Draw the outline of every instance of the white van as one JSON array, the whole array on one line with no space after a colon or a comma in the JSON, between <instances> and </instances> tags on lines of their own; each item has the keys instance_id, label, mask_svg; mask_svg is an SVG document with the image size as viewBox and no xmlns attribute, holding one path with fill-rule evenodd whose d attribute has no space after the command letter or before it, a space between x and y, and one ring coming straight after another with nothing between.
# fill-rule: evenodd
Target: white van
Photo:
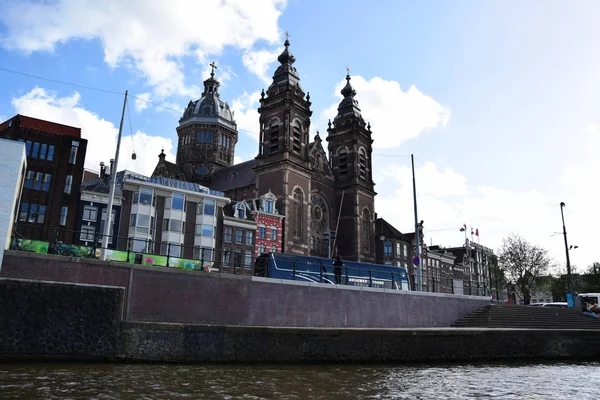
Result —
<instances>
[{"instance_id":1,"label":"white van","mask_svg":"<svg viewBox=\"0 0 600 400\"><path fill-rule=\"evenodd\" d=\"M580 293L578 295L580 299L582 305L585 301L586 302L590 303L591 305L596 304L600 304L600 293Z\"/></svg>"}]
</instances>

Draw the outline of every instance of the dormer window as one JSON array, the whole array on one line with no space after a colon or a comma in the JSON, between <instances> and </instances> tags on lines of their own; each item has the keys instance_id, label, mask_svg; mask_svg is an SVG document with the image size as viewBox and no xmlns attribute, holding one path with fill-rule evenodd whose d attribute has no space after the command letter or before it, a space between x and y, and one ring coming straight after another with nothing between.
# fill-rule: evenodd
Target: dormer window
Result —
<instances>
[{"instance_id":1,"label":"dormer window","mask_svg":"<svg viewBox=\"0 0 600 400\"><path fill-rule=\"evenodd\" d=\"M245 207L243 203L238 203L236 207L237 209L237 214L238 218L243 219L245 219L246 218Z\"/></svg>"},{"instance_id":2,"label":"dormer window","mask_svg":"<svg viewBox=\"0 0 600 400\"><path fill-rule=\"evenodd\" d=\"M273 213L273 205L274 205L272 200L265 200L264 203L264 211L268 213Z\"/></svg>"}]
</instances>

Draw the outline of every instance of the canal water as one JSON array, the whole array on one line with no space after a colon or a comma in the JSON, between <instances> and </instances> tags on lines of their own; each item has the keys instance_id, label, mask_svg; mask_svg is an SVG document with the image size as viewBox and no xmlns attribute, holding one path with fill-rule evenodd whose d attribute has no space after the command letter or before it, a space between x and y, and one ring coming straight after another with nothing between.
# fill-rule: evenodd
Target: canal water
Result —
<instances>
[{"instance_id":1,"label":"canal water","mask_svg":"<svg viewBox=\"0 0 600 400\"><path fill-rule=\"evenodd\" d=\"M139 364L0 364L0 399L270 399L497 399L571 399L583 400L600 398L600 363L490 364L450 364L397 366L313 365L292 366L282 365L209 365Z\"/></svg>"}]
</instances>

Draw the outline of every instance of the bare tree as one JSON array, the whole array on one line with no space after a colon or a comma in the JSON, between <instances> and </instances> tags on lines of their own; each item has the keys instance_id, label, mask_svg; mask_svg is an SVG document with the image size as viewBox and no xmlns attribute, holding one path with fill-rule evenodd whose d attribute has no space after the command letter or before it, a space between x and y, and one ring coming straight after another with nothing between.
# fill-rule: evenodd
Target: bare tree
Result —
<instances>
[{"instance_id":1,"label":"bare tree","mask_svg":"<svg viewBox=\"0 0 600 400\"><path fill-rule=\"evenodd\" d=\"M533 245L526 240L515 234L512 234L503 240L499 256L499 264L504 271L509 282L515 285L522 296L525 304L530 304L531 296L532 292L537 288L540 282L540 278L546 274L550 265L550 261L546 249Z\"/></svg>"}]
</instances>

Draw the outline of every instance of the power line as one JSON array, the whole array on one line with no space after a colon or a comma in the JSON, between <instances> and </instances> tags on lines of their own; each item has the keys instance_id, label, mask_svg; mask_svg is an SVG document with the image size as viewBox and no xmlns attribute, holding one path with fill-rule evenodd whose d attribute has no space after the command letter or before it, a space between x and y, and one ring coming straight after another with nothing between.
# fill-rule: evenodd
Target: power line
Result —
<instances>
[{"instance_id":1,"label":"power line","mask_svg":"<svg viewBox=\"0 0 600 400\"><path fill-rule=\"evenodd\" d=\"M100 92L121 96L124 94L113 90L104 89L87 85L78 84L56 79L48 78L41 76L22 72L0 67L0 71L2 71L31 78L60 84ZM141 97L130 94L128 97L150 104L156 107L171 111L177 114L181 114L182 110L175 109L152 101ZM238 131L246 132L252 135L256 135L256 132L250 131L242 128L238 128Z\"/></svg>"}]
</instances>

